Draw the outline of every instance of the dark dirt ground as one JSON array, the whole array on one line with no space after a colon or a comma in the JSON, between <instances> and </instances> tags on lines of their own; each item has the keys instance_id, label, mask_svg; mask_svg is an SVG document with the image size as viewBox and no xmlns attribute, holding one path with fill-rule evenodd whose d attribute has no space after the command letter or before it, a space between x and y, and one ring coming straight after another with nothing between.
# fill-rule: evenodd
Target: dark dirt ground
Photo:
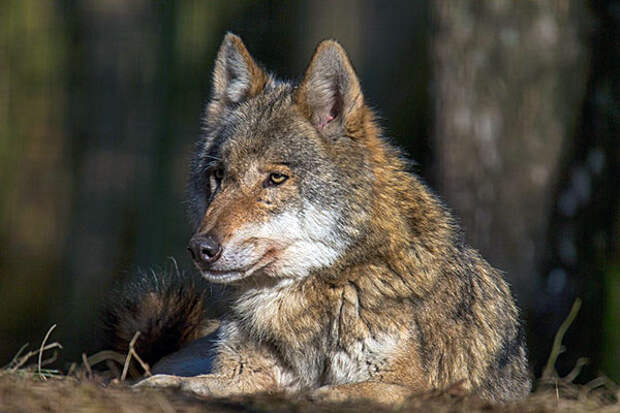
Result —
<instances>
[{"instance_id":1,"label":"dark dirt ground","mask_svg":"<svg viewBox=\"0 0 620 413\"><path fill-rule=\"evenodd\" d=\"M250 398L228 399L199 399L173 390L133 388L127 384L116 381L107 384L97 375L78 374L74 376L61 376L43 377L34 368L12 371L0 371L0 413L37 412L110 412L121 413L216 412L306 412L310 413L333 412L361 412L378 413L386 411L419 412L598 412L620 412L620 388L603 380L586 385L566 384L560 380L557 385L543 386L524 401L507 404L494 404L471 397L464 397L457 394L443 393L426 394L412 398L405 405L395 409L380 408L367 401L337 405L318 404L302 400L295 401L276 396L255 396Z\"/></svg>"}]
</instances>

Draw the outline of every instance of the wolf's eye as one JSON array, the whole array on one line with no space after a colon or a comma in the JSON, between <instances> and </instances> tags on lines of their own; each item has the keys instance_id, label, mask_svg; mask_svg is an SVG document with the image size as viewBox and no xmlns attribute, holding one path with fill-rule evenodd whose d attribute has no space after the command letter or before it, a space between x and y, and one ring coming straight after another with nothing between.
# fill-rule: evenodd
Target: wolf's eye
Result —
<instances>
[{"instance_id":1,"label":"wolf's eye","mask_svg":"<svg viewBox=\"0 0 620 413\"><path fill-rule=\"evenodd\" d=\"M223 169L222 168L218 168L214 170L213 175L214 176L216 180L220 181L223 179L224 173Z\"/></svg>"},{"instance_id":2,"label":"wolf's eye","mask_svg":"<svg viewBox=\"0 0 620 413\"><path fill-rule=\"evenodd\" d=\"M224 172L222 168L216 168L211 172L209 176L209 181L210 189L213 193L218 188L223 178L224 174Z\"/></svg>"},{"instance_id":3,"label":"wolf's eye","mask_svg":"<svg viewBox=\"0 0 620 413\"><path fill-rule=\"evenodd\" d=\"M275 172L277 173L272 173L270 174L268 179L266 182L266 186L275 186L280 185L285 182L288 178L289 177L285 175L280 173Z\"/></svg>"}]
</instances>

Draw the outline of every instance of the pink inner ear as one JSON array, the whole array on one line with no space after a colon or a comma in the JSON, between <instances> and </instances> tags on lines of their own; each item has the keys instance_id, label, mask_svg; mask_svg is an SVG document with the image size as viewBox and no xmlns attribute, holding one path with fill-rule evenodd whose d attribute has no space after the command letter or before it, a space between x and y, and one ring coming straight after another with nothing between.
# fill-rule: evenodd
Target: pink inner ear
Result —
<instances>
[{"instance_id":1,"label":"pink inner ear","mask_svg":"<svg viewBox=\"0 0 620 413\"><path fill-rule=\"evenodd\" d=\"M334 117L332 114L328 114L330 115L327 115L326 119L322 120L319 124L320 129L321 128L324 128L328 123L334 119Z\"/></svg>"}]
</instances>

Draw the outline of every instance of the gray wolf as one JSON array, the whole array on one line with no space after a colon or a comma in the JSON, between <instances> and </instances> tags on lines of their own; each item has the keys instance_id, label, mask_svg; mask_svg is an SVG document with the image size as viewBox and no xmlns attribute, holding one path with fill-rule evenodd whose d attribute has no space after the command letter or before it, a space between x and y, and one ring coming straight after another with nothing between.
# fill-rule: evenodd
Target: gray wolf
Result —
<instances>
[{"instance_id":1,"label":"gray wolf","mask_svg":"<svg viewBox=\"0 0 620 413\"><path fill-rule=\"evenodd\" d=\"M319 401L370 398L383 403L398 403L411 394L458 386L485 399L502 401L523 398L531 385L518 309L503 276L464 242L462 231L446 207L409 168L401 153L386 141L371 109L366 105L360 83L345 50L334 40L320 42L299 84L279 80L256 64L239 37L228 33L220 47L213 74L212 96L206 108L203 135L196 147L189 184L190 215L196 231L188 246L197 269L207 282L227 285L227 303L214 336L181 352L176 361L188 367L202 357L201 369L190 374L175 371L175 355L166 357L160 373L142 381L140 385L173 386L204 396L226 396L267 392L301 393ZM158 353L174 352L190 341L206 337L198 289L147 285L146 292L131 294L114 312L113 332L122 344L138 329L143 330L144 346L159 347Z\"/></svg>"}]
</instances>

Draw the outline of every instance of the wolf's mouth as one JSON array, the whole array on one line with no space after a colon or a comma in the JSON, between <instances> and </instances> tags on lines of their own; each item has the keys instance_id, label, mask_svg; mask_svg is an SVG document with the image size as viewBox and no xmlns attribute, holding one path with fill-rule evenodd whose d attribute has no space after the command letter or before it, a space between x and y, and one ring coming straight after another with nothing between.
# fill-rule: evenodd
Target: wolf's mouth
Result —
<instances>
[{"instance_id":1,"label":"wolf's mouth","mask_svg":"<svg viewBox=\"0 0 620 413\"><path fill-rule=\"evenodd\" d=\"M269 254L265 254L265 255L255 262L255 263L240 269L221 270L201 269L201 273L203 277L212 282L219 283L229 283L241 280L250 276L258 271L262 270L274 261L272 256Z\"/></svg>"}]
</instances>

